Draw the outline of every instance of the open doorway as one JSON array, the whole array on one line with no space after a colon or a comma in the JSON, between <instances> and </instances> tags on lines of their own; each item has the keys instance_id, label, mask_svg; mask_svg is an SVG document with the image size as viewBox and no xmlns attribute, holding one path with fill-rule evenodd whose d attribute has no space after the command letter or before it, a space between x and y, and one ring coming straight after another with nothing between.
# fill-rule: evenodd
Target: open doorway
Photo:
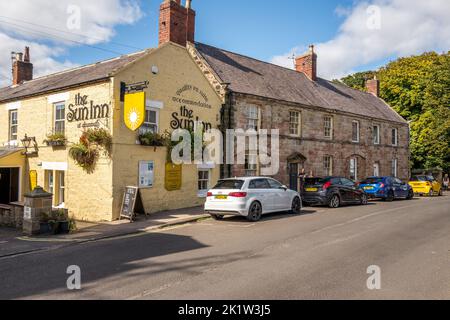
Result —
<instances>
[{"instance_id":1,"label":"open doorway","mask_svg":"<svg viewBox=\"0 0 450 320\"><path fill-rule=\"evenodd\" d=\"M8 204L12 202L15 202L19 200L20 176L20 168L0 168L0 204Z\"/></svg>"}]
</instances>

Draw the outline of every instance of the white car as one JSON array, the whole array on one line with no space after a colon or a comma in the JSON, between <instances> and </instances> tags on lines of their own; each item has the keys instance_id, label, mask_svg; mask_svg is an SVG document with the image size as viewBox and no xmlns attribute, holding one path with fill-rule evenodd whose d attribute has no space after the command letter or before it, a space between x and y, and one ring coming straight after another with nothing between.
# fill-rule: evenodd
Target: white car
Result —
<instances>
[{"instance_id":1,"label":"white car","mask_svg":"<svg viewBox=\"0 0 450 320\"><path fill-rule=\"evenodd\" d=\"M220 220L227 215L248 217L246 218L251 221L256 221L260 220L262 215L275 212L283 212L287 211L296 214L300 214L302 207L302 202L299 193L294 191L290 190L279 182L271 178L257 177L251 178L237 178L220 180L214 188L208 192L205 207L205 212L209 214L215 219Z\"/></svg>"}]
</instances>

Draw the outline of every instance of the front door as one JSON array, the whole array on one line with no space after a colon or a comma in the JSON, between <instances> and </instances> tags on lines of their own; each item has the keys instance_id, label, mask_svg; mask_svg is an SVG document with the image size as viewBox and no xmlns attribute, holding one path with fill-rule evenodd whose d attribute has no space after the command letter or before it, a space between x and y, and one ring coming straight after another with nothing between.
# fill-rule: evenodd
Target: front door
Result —
<instances>
[{"instance_id":1,"label":"front door","mask_svg":"<svg viewBox=\"0 0 450 320\"><path fill-rule=\"evenodd\" d=\"M289 166L289 176L290 186L289 184L290 189L298 192L300 191L299 188L299 164L297 163L290 163Z\"/></svg>"},{"instance_id":2,"label":"front door","mask_svg":"<svg viewBox=\"0 0 450 320\"><path fill-rule=\"evenodd\" d=\"M15 202L19 200L19 168L0 168L0 204L8 204L12 202Z\"/></svg>"}]
</instances>

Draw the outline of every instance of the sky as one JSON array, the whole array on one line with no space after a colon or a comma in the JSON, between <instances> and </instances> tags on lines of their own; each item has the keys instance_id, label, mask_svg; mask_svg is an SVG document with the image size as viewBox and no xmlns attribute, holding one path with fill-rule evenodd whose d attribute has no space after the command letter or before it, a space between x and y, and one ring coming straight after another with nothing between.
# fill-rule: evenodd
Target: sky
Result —
<instances>
[{"instance_id":1,"label":"sky","mask_svg":"<svg viewBox=\"0 0 450 320\"><path fill-rule=\"evenodd\" d=\"M376 69L399 57L419 54L428 51L446 52L450 50L450 1L446 0L317 0L313 1L299 0L192 0L193 6L197 13L196 28L196 40L208 44L293 69L292 56L304 53L310 44L314 44L318 55L318 74L327 79L339 78L354 72ZM13 1L0 0L0 87L11 85L11 52L23 51L26 45L31 46L31 55L36 77L157 46L159 6L163 0L17 0Z\"/></svg>"}]
</instances>

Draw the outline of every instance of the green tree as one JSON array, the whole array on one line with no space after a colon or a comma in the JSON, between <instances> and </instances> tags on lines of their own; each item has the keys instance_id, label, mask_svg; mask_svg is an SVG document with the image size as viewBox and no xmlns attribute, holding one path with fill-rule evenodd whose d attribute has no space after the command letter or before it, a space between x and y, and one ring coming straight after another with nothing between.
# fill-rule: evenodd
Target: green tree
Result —
<instances>
[{"instance_id":1,"label":"green tree","mask_svg":"<svg viewBox=\"0 0 450 320\"><path fill-rule=\"evenodd\" d=\"M375 73L381 82L380 89L380 96L411 124L411 143L412 163L414 168L442 167L447 173L450 169L450 52L441 54L429 52L422 55L396 59ZM362 72L340 79L349 86L360 90L366 86L361 83L362 79L370 78L373 72Z\"/></svg>"}]
</instances>

